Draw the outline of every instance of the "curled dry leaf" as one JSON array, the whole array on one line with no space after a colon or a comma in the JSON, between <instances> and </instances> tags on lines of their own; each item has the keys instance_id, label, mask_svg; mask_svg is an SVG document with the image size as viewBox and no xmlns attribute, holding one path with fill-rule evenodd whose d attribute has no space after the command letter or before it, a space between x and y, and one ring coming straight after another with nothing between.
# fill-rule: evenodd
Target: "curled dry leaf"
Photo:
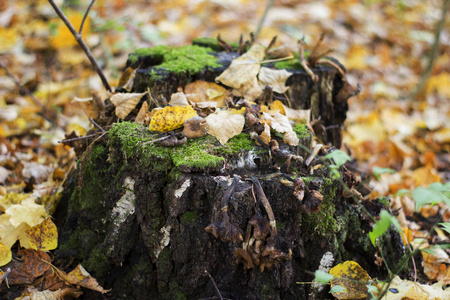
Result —
<instances>
[{"instance_id":1,"label":"curled dry leaf","mask_svg":"<svg viewBox=\"0 0 450 300\"><path fill-rule=\"evenodd\" d=\"M144 124L147 117L148 109L148 105L147 101L144 101L139 112L136 117L135 122L135 123L140 124Z\"/></svg>"},{"instance_id":2,"label":"curled dry leaf","mask_svg":"<svg viewBox=\"0 0 450 300\"><path fill-rule=\"evenodd\" d=\"M110 99L116 108L115 112L117 117L121 119L125 119L128 114L134 109L139 102L142 97L148 93L149 92L145 92L143 93L118 93L113 95Z\"/></svg>"},{"instance_id":3,"label":"curled dry leaf","mask_svg":"<svg viewBox=\"0 0 450 300\"><path fill-rule=\"evenodd\" d=\"M119 80L118 87L116 88L120 89L121 88L127 91L128 92L130 92L133 86L134 82L135 75L137 70L130 67L128 67L122 74Z\"/></svg>"},{"instance_id":4,"label":"curled dry leaf","mask_svg":"<svg viewBox=\"0 0 450 300\"><path fill-rule=\"evenodd\" d=\"M196 116L190 119L189 119L184 122L184 127L182 132L183 136L187 137L188 138L197 138L202 137L207 134L208 128L208 124L205 119L198 116Z\"/></svg>"},{"instance_id":5,"label":"curled dry leaf","mask_svg":"<svg viewBox=\"0 0 450 300\"><path fill-rule=\"evenodd\" d=\"M298 146L299 140L296 134L293 130L291 125L287 117L277 112L277 113L268 114L263 112L263 115L260 120L262 123L267 124L273 129L278 132L284 135L283 141L292 146Z\"/></svg>"},{"instance_id":6,"label":"curled dry leaf","mask_svg":"<svg viewBox=\"0 0 450 300\"><path fill-rule=\"evenodd\" d=\"M227 96L225 88L213 82L201 81L203 80L199 80L188 84L185 88L185 93L188 100L194 103L197 103L200 107L199 103L210 102L214 102L216 107L224 107L224 101Z\"/></svg>"},{"instance_id":7,"label":"curled dry leaf","mask_svg":"<svg viewBox=\"0 0 450 300\"><path fill-rule=\"evenodd\" d=\"M228 111L220 111L217 113L211 114L205 119L208 124L209 128L208 133L209 134L217 138L222 145L226 143L229 139L238 134L242 132L245 123L245 119L243 115L239 114L235 114L231 111L227 110Z\"/></svg>"},{"instance_id":8,"label":"curled dry leaf","mask_svg":"<svg viewBox=\"0 0 450 300\"><path fill-rule=\"evenodd\" d=\"M171 99L169 103L170 106L178 106L185 107L189 105L189 103L187 99L185 94L182 92L177 92L179 93L174 93L171 95Z\"/></svg>"},{"instance_id":9,"label":"curled dry leaf","mask_svg":"<svg viewBox=\"0 0 450 300\"><path fill-rule=\"evenodd\" d=\"M287 80L293 73L289 72L285 70L279 70L262 67L260 70L258 77L259 79L259 85L261 89L264 89L267 85L271 87L276 92L281 94L286 92L289 87L285 85Z\"/></svg>"}]
</instances>

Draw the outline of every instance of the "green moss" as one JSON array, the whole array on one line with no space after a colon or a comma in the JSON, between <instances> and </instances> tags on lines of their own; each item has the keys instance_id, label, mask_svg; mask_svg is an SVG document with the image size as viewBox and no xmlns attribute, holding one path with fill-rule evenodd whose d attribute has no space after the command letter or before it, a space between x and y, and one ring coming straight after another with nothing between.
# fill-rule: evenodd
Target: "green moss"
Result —
<instances>
[{"instance_id":1,"label":"green moss","mask_svg":"<svg viewBox=\"0 0 450 300\"><path fill-rule=\"evenodd\" d=\"M341 226L337 221L335 217L335 212L336 210L334 200L336 197L336 192L338 188L338 183L334 182L328 178L323 178L323 184L319 191L323 196L322 204L320 208L320 211L315 213L305 214L303 218L304 226L307 231L311 231L311 233L319 235L326 237L334 234L340 230ZM309 180L305 179L303 180L306 182Z\"/></svg>"},{"instance_id":2,"label":"green moss","mask_svg":"<svg viewBox=\"0 0 450 300\"><path fill-rule=\"evenodd\" d=\"M304 69L300 62L298 52L295 52L294 54L294 58L277 62L274 64L277 69L289 69L302 70ZM309 52L307 51L304 52L305 58L306 59L307 59L309 55Z\"/></svg>"},{"instance_id":3,"label":"green moss","mask_svg":"<svg viewBox=\"0 0 450 300\"><path fill-rule=\"evenodd\" d=\"M204 137L196 139L189 139L185 144L175 147L165 147L161 146L157 143L151 143L143 146L143 143L159 138L160 135L149 131L146 127L134 123L127 122L123 122L115 124L109 132L110 144L114 149L117 145L121 145L125 160L131 158L138 160L145 167L151 167L156 170L169 172L176 177L180 174L172 168L178 169L182 166L189 168L201 169L221 167L225 160L223 155L232 155L244 150L250 150L254 147L252 142L247 134L241 134L234 137L225 145L220 145L214 137L208 135ZM159 161L164 163L158 163Z\"/></svg>"},{"instance_id":4,"label":"green moss","mask_svg":"<svg viewBox=\"0 0 450 300\"><path fill-rule=\"evenodd\" d=\"M219 52L224 51L224 48L218 43L217 38L198 38L193 40L192 44L195 45L203 47L208 47L215 51ZM239 43L234 42L230 42L232 43L229 43L233 50L233 51L237 51L239 47Z\"/></svg>"},{"instance_id":5,"label":"green moss","mask_svg":"<svg viewBox=\"0 0 450 300\"><path fill-rule=\"evenodd\" d=\"M129 62L133 64L146 57L150 57L153 62L152 66L158 69L164 69L174 73L177 75L184 73L196 74L208 67L219 67L218 59L209 53L213 52L212 48L207 48L199 46L193 45L178 47L170 47L162 45L151 48L138 49L129 55ZM152 76L154 75L159 76L155 70L152 70Z\"/></svg>"},{"instance_id":6,"label":"green moss","mask_svg":"<svg viewBox=\"0 0 450 300\"><path fill-rule=\"evenodd\" d=\"M147 56L152 56L153 60L162 62L164 57L165 53L170 50L170 47L165 45L160 45L150 48L140 48L129 54L129 60L132 64L136 63L139 59L140 58Z\"/></svg>"},{"instance_id":7,"label":"green moss","mask_svg":"<svg viewBox=\"0 0 450 300\"><path fill-rule=\"evenodd\" d=\"M104 249L96 248L91 251L90 256L87 260L85 260L82 264L90 273L94 275L94 277L104 277L105 274L110 267L110 261L106 255Z\"/></svg>"},{"instance_id":8,"label":"green moss","mask_svg":"<svg viewBox=\"0 0 450 300\"><path fill-rule=\"evenodd\" d=\"M311 134L308 127L305 123L301 122L297 122L292 126L293 130L299 138L309 137Z\"/></svg>"},{"instance_id":9,"label":"green moss","mask_svg":"<svg viewBox=\"0 0 450 300\"><path fill-rule=\"evenodd\" d=\"M182 223L191 223L196 222L198 216L194 212L188 211L187 211L181 215L180 218Z\"/></svg>"}]
</instances>

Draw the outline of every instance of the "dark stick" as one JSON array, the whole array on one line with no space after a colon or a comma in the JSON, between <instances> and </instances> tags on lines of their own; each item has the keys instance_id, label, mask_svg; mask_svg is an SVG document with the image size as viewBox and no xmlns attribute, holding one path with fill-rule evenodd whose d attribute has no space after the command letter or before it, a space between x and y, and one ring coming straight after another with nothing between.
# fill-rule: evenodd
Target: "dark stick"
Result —
<instances>
[{"instance_id":1,"label":"dark stick","mask_svg":"<svg viewBox=\"0 0 450 300\"><path fill-rule=\"evenodd\" d=\"M67 27L71 32L75 39L88 57L91 63L98 74L104 86L107 90L111 92L112 90L104 74L89 48L83 39L81 34L77 32L66 16L64 14L56 3L52 0L48 0L58 15L63 21Z\"/></svg>"},{"instance_id":2,"label":"dark stick","mask_svg":"<svg viewBox=\"0 0 450 300\"><path fill-rule=\"evenodd\" d=\"M223 300L223 298L221 294L219 289L218 289L217 285L214 280L213 278L207 270L205 270L205 272L211 281L213 285L220 300Z\"/></svg>"},{"instance_id":3,"label":"dark stick","mask_svg":"<svg viewBox=\"0 0 450 300\"><path fill-rule=\"evenodd\" d=\"M82 31L85 21L86 20L90 10L92 7L95 1L96 0L92 0L90 4L87 9L80 26L79 33L81 36L82 32Z\"/></svg>"},{"instance_id":4,"label":"dark stick","mask_svg":"<svg viewBox=\"0 0 450 300\"><path fill-rule=\"evenodd\" d=\"M0 66L5 72L8 77L13 80L13 81L20 91L21 92L28 95L36 105L40 107L42 110L41 116L53 124L54 124L57 118L57 116L55 112L47 108L29 89L22 85L16 77L11 73L9 71L5 65L0 61Z\"/></svg>"}]
</instances>

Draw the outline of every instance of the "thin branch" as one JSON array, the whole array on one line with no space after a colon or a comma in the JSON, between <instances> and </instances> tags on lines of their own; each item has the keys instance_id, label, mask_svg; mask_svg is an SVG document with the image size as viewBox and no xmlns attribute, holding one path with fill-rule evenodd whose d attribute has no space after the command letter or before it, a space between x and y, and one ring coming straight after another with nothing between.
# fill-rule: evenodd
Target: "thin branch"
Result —
<instances>
[{"instance_id":1,"label":"thin branch","mask_svg":"<svg viewBox=\"0 0 450 300\"><path fill-rule=\"evenodd\" d=\"M274 3L274 0L268 0L266 5L264 13L258 24L258 26L255 35L255 39L257 38L262 28L264 22L267 16L268 12Z\"/></svg>"},{"instance_id":2,"label":"thin branch","mask_svg":"<svg viewBox=\"0 0 450 300\"><path fill-rule=\"evenodd\" d=\"M15 84L19 90L21 92L29 96L35 104L41 108L42 112L40 115L48 121L54 124L57 118L57 117L56 113L52 110L46 107L41 101L41 100L36 97L29 89L22 85L16 77L11 73L9 71L5 65L0 61L0 67L4 70L6 74Z\"/></svg>"},{"instance_id":3,"label":"thin branch","mask_svg":"<svg viewBox=\"0 0 450 300\"><path fill-rule=\"evenodd\" d=\"M213 278L207 270L205 270L205 272L211 281L213 285L220 300L223 300L223 298L218 287Z\"/></svg>"},{"instance_id":4,"label":"thin branch","mask_svg":"<svg viewBox=\"0 0 450 300\"><path fill-rule=\"evenodd\" d=\"M86 11L80 26L79 32L78 32L81 36L83 28L85 21L86 20L90 10L92 7L95 1L96 0L92 0Z\"/></svg>"},{"instance_id":5,"label":"thin branch","mask_svg":"<svg viewBox=\"0 0 450 300\"><path fill-rule=\"evenodd\" d=\"M54 0L48 0L54 9L57 14L63 21L72 34L75 38L75 39L88 57L90 61L100 78L104 86L111 93L112 89L107 80L104 74L97 61L94 57L91 51L83 39L81 34L77 32L71 23L59 7Z\"/></svg>"},{"instance_id":6,"label":"thin branch","mask_svg":"<svg viewBox=\"0 0 450 300\"><path fill-rule=\"evenodd\" d=\"M411 95L410 99L413 100L421 93L424 88L427 81L431 73L436 57L438 53L440 41L440 35L444 25L445 24L446 14L450 0L444 0L443 5L441 18L436 27L434 37L434 43L430 52L430 55L427 67L423 73L415 90Z\"/></svg>"}]
</instances>

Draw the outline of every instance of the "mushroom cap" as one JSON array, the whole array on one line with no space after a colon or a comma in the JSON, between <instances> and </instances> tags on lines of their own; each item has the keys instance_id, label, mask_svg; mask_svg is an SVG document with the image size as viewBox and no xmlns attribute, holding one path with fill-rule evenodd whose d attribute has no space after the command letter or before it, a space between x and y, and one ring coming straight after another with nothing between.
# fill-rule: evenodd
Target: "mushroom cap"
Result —
<instances>
[{"instance_id":1,"label":"mushroom cap","mask_svg":"<svg viewBox=\"0 0 450 300\"><path fill-rule=\"evenodd\" d=\"M196 138L203 137L207 132L209 128L207 123L205 119L199 116L194 116L184 122L184 127L182 132L183 136L187 137L188 138Z\"/></svg>"}]
</instances>

